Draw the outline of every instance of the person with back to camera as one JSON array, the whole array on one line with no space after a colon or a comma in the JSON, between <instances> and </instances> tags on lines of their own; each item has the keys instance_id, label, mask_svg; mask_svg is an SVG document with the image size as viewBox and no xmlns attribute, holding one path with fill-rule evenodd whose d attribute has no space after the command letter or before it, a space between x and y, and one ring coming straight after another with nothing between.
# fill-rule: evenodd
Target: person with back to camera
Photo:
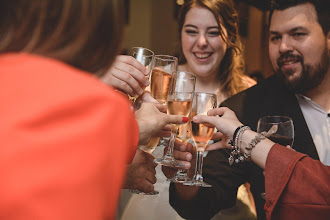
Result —
<instances>
[{"instance_id":1,"label":"person with back to camera","mask_svg":"<svg viewBox=\"0 0 330 220\"><path fill-rule=\"evenodd\" d=\"M330 137L329 133L330 91L330 75L329 60L330 36L329 29L330 21L328 1L312 0L276 0L270 14L269 41L269 54L271 62L275 71L274 75L264 80L259 84L228 99L220 105L230 107L236 114L239 120L244 124L249 126L252 130L256 130L258 118L269 115L281 115L290 117L293 121L295 129L293 148L298 152L306 154L313 159L318 159L325 165L330 165ZM247 181L251 184L251 191L253 195L257 210L258 219L265 219L264 205L266 201L260 196L265 190L263 170L254 164L249 163L228 165L229 152L228 150L211 151L204 162L203 173L204 179L214 187L209 189L195 188L185 188L173 183L170 188L170 202L180 215L188 219L209 219L220 210L234 204L237 187ZM190 166L191 155L189 146L181 146L174 152L176 158L181 160L185 165ZM174 173L167 173L169 178Z\"/></svg>"},{"instance_id":2,"label":"person with back to camera","mask_svg":"<svg viewBox=\"0 0 330 220\"><path fill-rule=\"evenodd\" d=\"M189 118L161 113L154 104L144 103L135 114L135 120L128 101L112 89L102 83L93 73L100 76L108 70L119 50L122 28L119 8L122 1L114 0L87 0L83 1L65 0L46 0L40 1L18 0L2 0L0 4L0 90L0 100L2 104L0 111L0 220L20 220L24 219L45 220L51 219L72 220L97 220L114 219L120 190L123 184L127 165L132 159L138 144L144 144L167 124L176 123L180 124Z\"/></svg>"},{"instance_id":3,"label":"person with back to camera","mask_svg":"<svg viewBox=\"0 0 330 220\"><path fill-rule=\"evenodd\" d=\"M254 85L255 81L243 74L244 70L243 50L238 31L238 15L231 0L192 0L186 2L181 8L178 22L179 26L180 48L179 63L178 70L187 71L196 74L196 91L213 93L217 94L218 99L218 103L235 94ZM125 92L130 95L138 94L142 94L142 90L141 85L147 86L148 84L142 66L132 57L122 55L117 57L115 64L103 78L105 82ZM146 202L147 198L143 196L143 202L137 202L133 205L132 198L125 212L125 217L134 216L135 219L140 218L151 218L153 210L158 219L176 216L171 207L167 204L168 198L167 190L157 195L158 199L148 197L148 201L151 201L150 205ZM148 207L152 206L157 208L153 209L146 213L142 207ZM148 93L144 93L143 98L153 101L150 97ZM157 176L158 182L164 182L165 180L163 176ZM141 196L133 195L134 200L140 201ZM237 209L231 211L231 215L236 216ZM137 211L137 207L141 207L142 212ZM167 213L163 216L157 213ZM158 175L163 173L157 172Z\"/></svg>"}]
</instances>

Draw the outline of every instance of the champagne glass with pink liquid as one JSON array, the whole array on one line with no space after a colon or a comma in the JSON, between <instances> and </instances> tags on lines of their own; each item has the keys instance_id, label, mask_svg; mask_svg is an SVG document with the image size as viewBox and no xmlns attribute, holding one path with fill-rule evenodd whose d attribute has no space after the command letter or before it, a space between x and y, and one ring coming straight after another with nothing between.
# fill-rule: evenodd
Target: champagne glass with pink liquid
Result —
<instances>
[{"instance_id":1,"label":"champagne glass with pink liquid","mask_svg":"<svg viewBox=\"0 0 330 220\"><path fill-rule=\"evenodd\" d=\"M192 137L195 143L197 149L197 153L196 164L195 174L192 180L187 182L184 182L183 185L195 186L208 187L212 187L211 185L203 181L202 171L203 161L203 154L208 143L211 139L213 135L214 131L214 126L206 123L195 123L191 120L191 125ZM195 93L191 113L191 117L198 115L207 115L207 112L211 109L216 108L217 104L217 98L215 94L207 93Z\"/></svg>"},{"instance_id":2,"label":"champagne glass with pink liquid","mask_svg":"<svg viewBox=\"0 0 330 220\"><path fill-rule=\"evenodd\" d=\"M150 90L152 97L158 101L160 103L164 105L167 105L167 98L171 80L173 76L173 75L177 70L178 60L176 57L168 55L155 55L153 67L150 79ZM165 143L165 139L169 138L152 137L153 147L155 148L158 146L164 145Z\"/></svg>"},{"instance_id":3,"label":"champagne glass with pink liquid","mask_svg":"<svg viewBox=\"0 0 330 220\"><path fill-rule=\"evenodd\" d=\"M167 98L167 113L173 115L181 115L188 116L191 110L194 93L196 80L196 76L193 73L181 71L177 71L172 77L170 87ZM170 140L168 149L165 155L160 159L155 159L154 162L158 163L165 166L176 167L183 167L182 163L178 162L173 155L173 151L177 130L178 132L179 125L173 124L172 125Z\"/></svg>"},{"instance_id":4,"label":"champagne glass with pink liquid","mask_svg":"<svg viewBox=\"0 0 330 220\"><path fill-rule=\"evenodd\" d=\"M170 85L173 75L177 70L178 59L176 57L168 55L155 55L151 70L150 83L150 91L152 96L159 102L165 105L167 104L167 97ZM144 151L150 154L156 149L160 140L160 137L151 137L151 138L148 144L139 146L139 149ZM157 195L159 192L155 190L151 192L147 193L142 192L138 190L130 190L131 193L147 195Z\"/></svg>"}]
</instances>

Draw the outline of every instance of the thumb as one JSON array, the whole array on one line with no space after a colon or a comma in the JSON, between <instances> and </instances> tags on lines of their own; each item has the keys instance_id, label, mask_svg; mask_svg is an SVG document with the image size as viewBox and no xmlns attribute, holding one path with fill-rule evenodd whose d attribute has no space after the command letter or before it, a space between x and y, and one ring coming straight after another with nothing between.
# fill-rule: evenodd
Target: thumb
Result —
<instances>
[{"instance_id":1,"label":"thumb","mask_svg":"<svg viewBox=\"0 0 330 220\"><path fill-rule=\"evenodd\" d=\"M166 123L169 124L183 124L188 122L189 120L189 118L185 116L176 115L172 115L164 114L166 117Z\"/></svg>"},{"instance_id":2,"label":"thumb","mask_svg":"<svg viewBox=\"0 0 330 220\"><path fill-rule=\"evenodd\" d=\"M212 116L200 115L196 115L198 116L194 116L192 120L194 121L192 122L199 123L207 123L215 126L215 124L216 120L213 119L216 119Z\"/></svg>"}]
</instances>

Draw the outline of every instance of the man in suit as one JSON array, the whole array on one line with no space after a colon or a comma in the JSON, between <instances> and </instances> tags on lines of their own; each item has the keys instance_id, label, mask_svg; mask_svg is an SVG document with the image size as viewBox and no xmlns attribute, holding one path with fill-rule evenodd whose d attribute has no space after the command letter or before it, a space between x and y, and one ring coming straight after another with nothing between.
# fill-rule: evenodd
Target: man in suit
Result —
<instances>
[{"instance_id":1,"label":"man in suit","mask_svg":"<svg viewBox=\"0 0 330 220\"><path fill-rule=\"evenodd\" d=\"M330 22L328 13L329 7L326 1L308 0L277 0L275 7L270 13L269 46L269 54L275 74L257 85L232 97L221 104L234 110L241 122L246 125L250 126L252 130L256 130L258 118L268 115L284 115L292 118L295 128L294 150L307 154L312 158L319 160L326 165L330 165L330 120L329 116L330 108L330 78L329 57L330 39L329 26ZM265 214L263 208L265 201L260 195L264 190L264 181L263 170L251 162L228 165L229 150L210 151L204 161L203 170L204 180L212 185L213 188L189 187L178 184L171 184L170 191L170 203L182 217L189 219L210 219L220 210L234 205L236 197L237 189L242 183L249 182L251 186L251 191L254 197L257 210L258 219L265 219ZM192 155L184 150L189 151L190 146L180 146L180 151L176 151L176 157L182 160L189 168ZM169 177L173 173L163 168L164 173Z\"/></svg>"}]
</instances>

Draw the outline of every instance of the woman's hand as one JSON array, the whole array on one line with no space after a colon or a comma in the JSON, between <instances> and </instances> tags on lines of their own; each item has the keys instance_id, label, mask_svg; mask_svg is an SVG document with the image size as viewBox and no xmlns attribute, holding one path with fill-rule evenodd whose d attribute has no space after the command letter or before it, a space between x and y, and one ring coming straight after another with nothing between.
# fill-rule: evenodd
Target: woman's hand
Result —
<instances>
[{"instance_id":1,"label":"woman's hand","mask_svg":"<svg viewBox=\"0 0 330 220\"><path fill-rule=\"evenodd\" d=\"M153 103L158 109L158 110L164 113L167 113L167 106L160 103L155 99L154 99L149 91L144 91L142 95L140 95L135 101L134 103L134 107L137 111L139 109L143 102Z\"/></svg>"},{"instance_id":2,"label":"woman's hand","mask_svg":"<svg viewBox=\"0 0 330 220\"><path fill-rule=\"evenodd\" d=\"M188 117L186 117L178 115L169 115L165 113L160 112L157 108L153 103L150 103L144 102L139 109L135 111L135 117L138 123L139 129L139 145L147 144L152 136L157 136L162 129L168 124L182 124L188 122Z\"/></svg>"},{"instance_id":3,"label":"woman's hand","mask_svg":"<svg viewBox=\"0 0 330 220\"><path fill-rule=\"evenodd\" d=\"M128 94L133 97L137 94L137 95L141 95L143 93L143 89L149 85L149 81L147 77L148 73L147 69L138 61L134 58L130 56L126 55L118 55L110 70L100 79L104 82L123 92Z\"/></svg>"},{"instance_id":4,"label":"woman's hand","mask_svg":"<svg viewBox=\"0 0 330 220\"><path fill-rule=\"evenodd\" d=\"M206 123L211 124L215 126L219 132L214 135L215 139L220 139L222 140L215 143L208 146L207 146L206 150L211 151L209 150L213 150L225 148L230 148L229 141L232 140L234 132L235 132L236 128L242 125L242 124L237 118L234 112L228 108L226 107L222 107L220 108L212 109L208 111L208 115L202 115L194 116L192 120L196 123ZM217 117L220 116L222 117Z\"/></svg>"}]
</instances>

